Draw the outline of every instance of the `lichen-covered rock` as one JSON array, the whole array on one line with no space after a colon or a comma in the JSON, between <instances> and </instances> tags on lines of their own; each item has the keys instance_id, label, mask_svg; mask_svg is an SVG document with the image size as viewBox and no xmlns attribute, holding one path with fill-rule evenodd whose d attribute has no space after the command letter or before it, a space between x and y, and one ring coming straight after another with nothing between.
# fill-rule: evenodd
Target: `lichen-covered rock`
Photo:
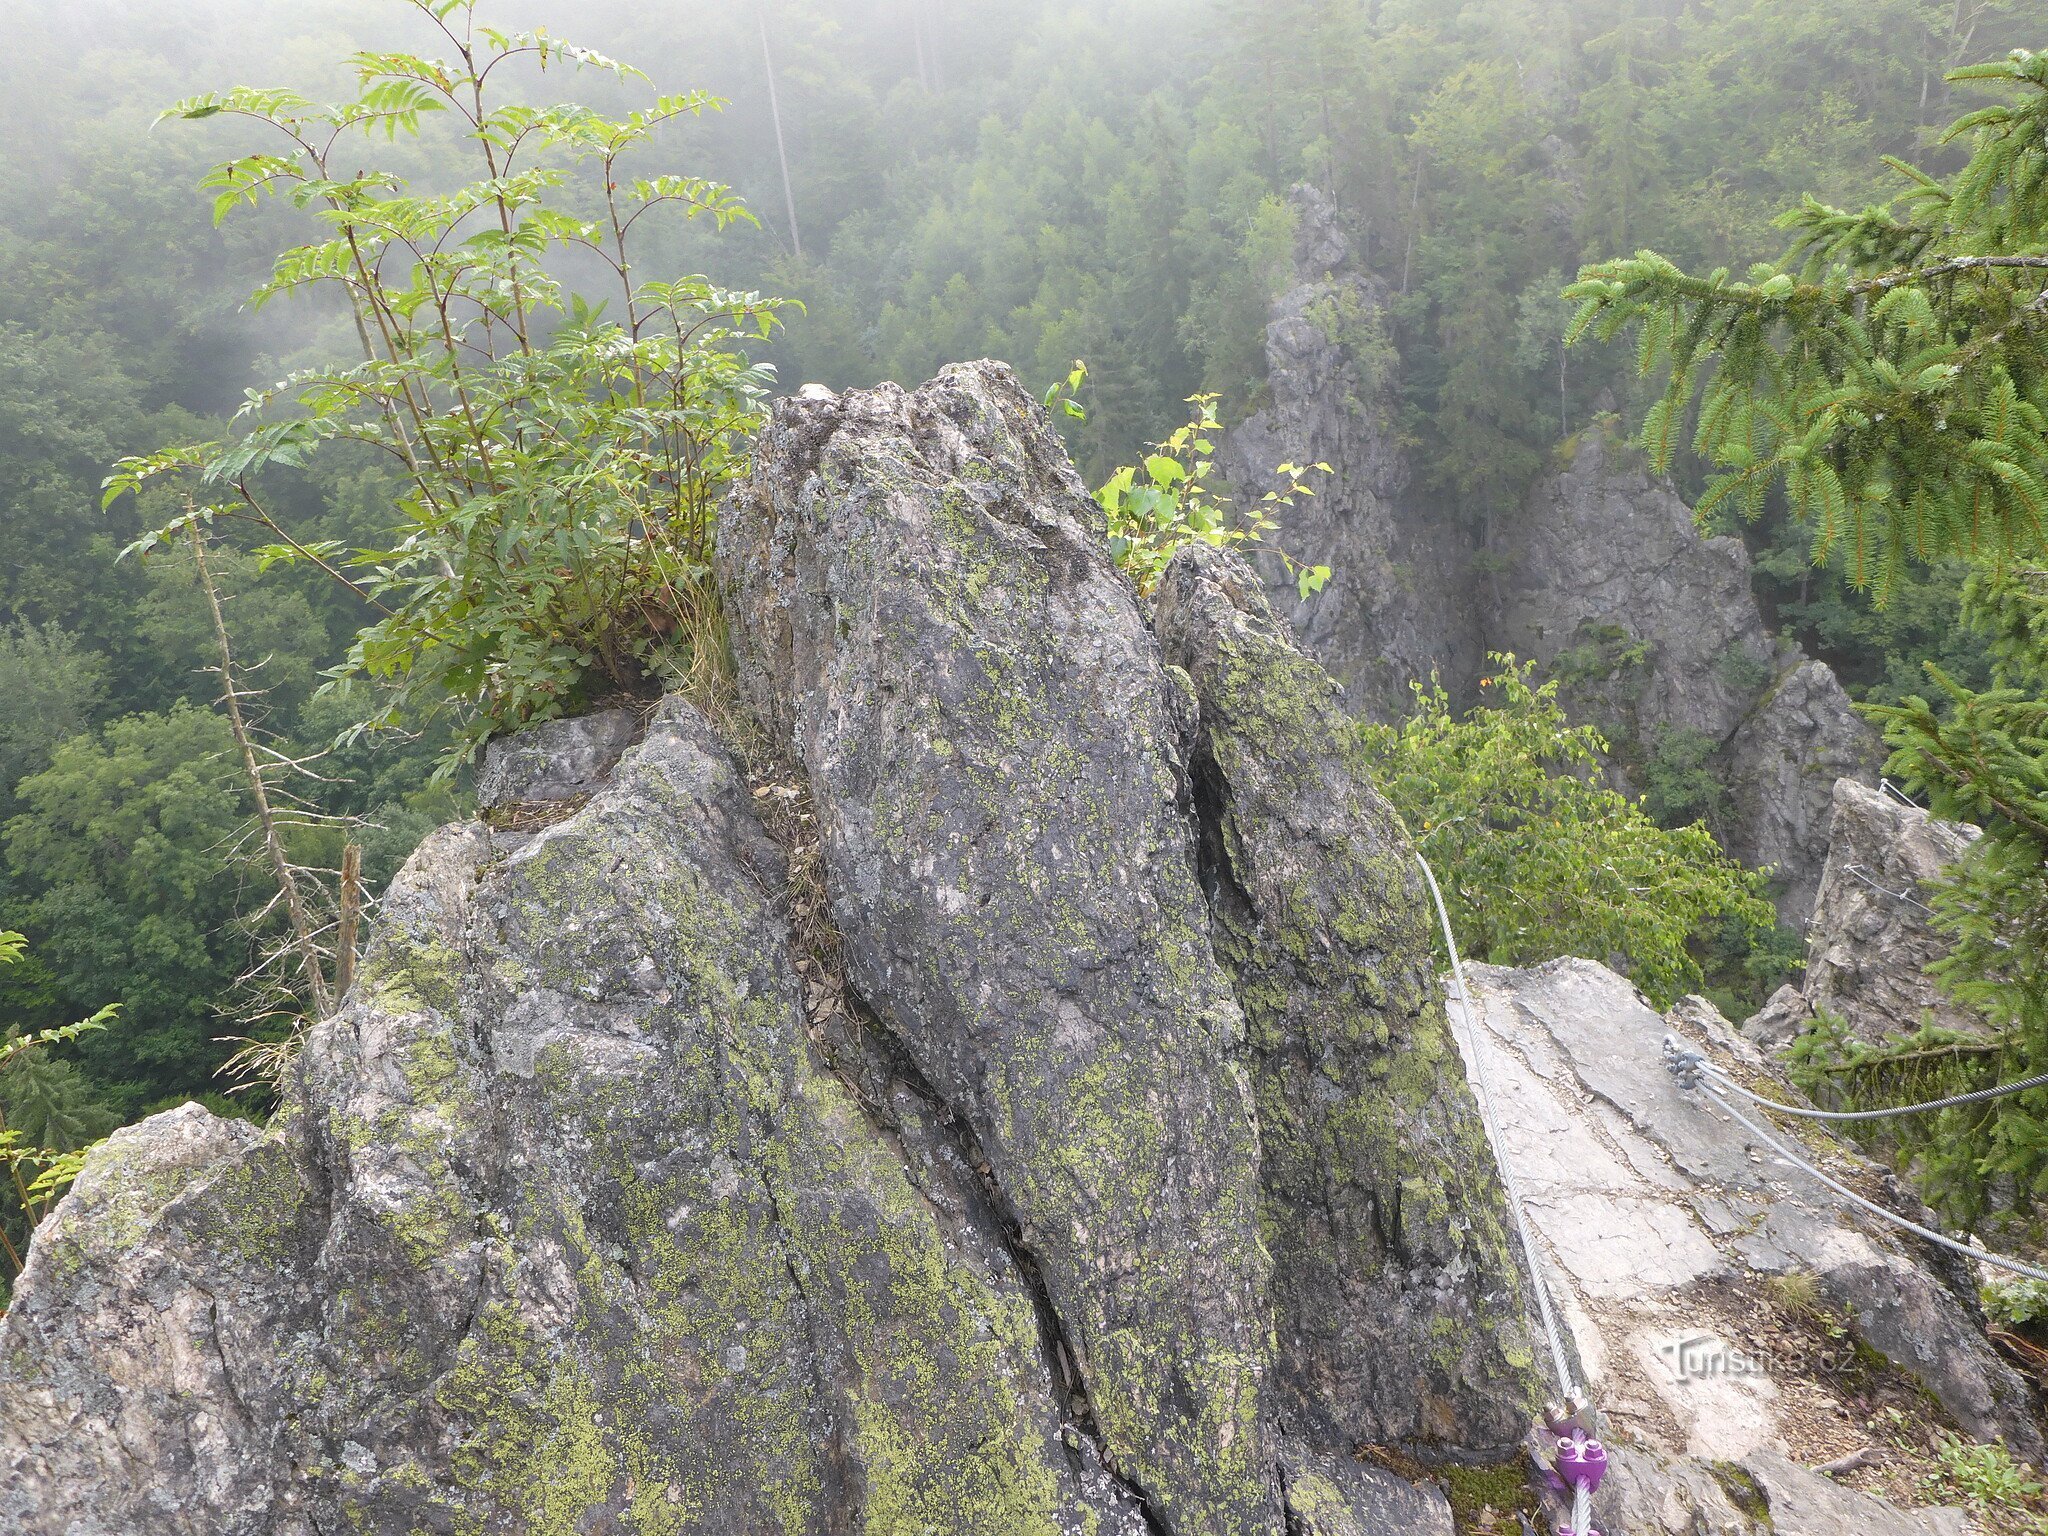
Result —
<instances>
[{"instance_id":1,"label":"lichen-covered rock","mask_svg":"<svg viewBox=\"0 0 2048 1536\"><path fill-rule=\"evenodd\" d=\"M1725 773L1730 789L1730 814L1724 842L1730 853L1749 865L1774 869L1781 916L1801 924L1812 914L1827 853L1835 785L1845 778L1874 786L1883 761L1883 748L1874 731L1862 720L1830 667L1807 659L1778 677L1725 750Z\"/></svg>"},{"instance_id":2,"label":"lichen-covered rock","mask_svg":"<svg viewBox=\"0 0 2048 1536\"><path fill-rule=\"evenodd\" d=\"M624 753L640 735L643 724L639 710L621 707L582 716L544 723L495 744L478 775L476 794L479 807L487 812L521 806L572 802L591 794L606 781Z\"/></svg>"},{"instance_id":3,"label":"lichen-covered rock","mask_svg":"<svg viewBox=\"0 0 2048 1536\"><path fill-rule=\"evenodd\" d=\"M1414 1483L1372 1463L1348 1454L1307 1455L1292 1447L1283 1457L1282 1467L1289 1536L1381 1536L1398 1531L1403 1536L1453 1536L1456 1528L1449 1501L1441 1487L1430 1482Z\"/></svg>"},{"instance_id":4,"label":"lichen-covered rock","mask_svg":"<svg viewBox=\"0 0 2048 1536\"><path fill-rule=\"evenodd\" d=\"M1371 784L1355 731L1326 672L1287 639L1253 571L1236 557L1197 543L1178 555L1159 587L1157 627L1167 659L1190 673L1201 710L1195 797L1203 817L1216 942L1246 1014L1259 1110L1284 1413L1313 1445L1345 1450L1364 1442L1511 1455L1539 1398L1502 1188L1449 1031L1433 971L1426 897L1405 828Z\"/></svg>"},{"instance_id":5,"label":"lichen-covered rock","mask_svg":"<svg viewBox=\"0 0 2048 1536\"><path fill-rule=\"evenodd\" d=\"M319 1233L307 1182L288 1145L191 1104L118 1132L95 1152L72 1191L40 1230L0 1332L0 1528L30 1536L123 1536L129 1532L264 1531L289 1479L280 1454L284 1418L293 1408L282 1360L315 1303L306 1269Z\"/></svg>"},{"instance_id":6,"label":"lichen-covered rock","mask_svg":"<svg viewBox=\"0 0 2048 1536\"><path fill-rule=\"evenodd\" d=\"M1326 1536L1449 1529L1450 1503L1408 1451L1466 1456L1500 1448L1531 1396L1497 1186L1427 978L1427 920L1399 825L1364 781L1323 675L1290 647L1234 560L1197 552L1174 569L1160 623L1182 666L1167 665L1042 414L1002 368L982 364L916 392L807 393L780 409L723 535L742 681L791 762L723 707L752 777L690 704L548 726L492 748L487 818L433 835L385 897L377 938L341 1011L308 1033L280 1114L262 1130L187 1107L114 1136L40 1232L0 1333L0 1530L38 1536ZM1800 1243L1826 1251L1825 1295L1968 1426L2027 1449L2026 1427L1954 1297L1907 1255L1802 1200L1767 1207L1764 1177L1643 1082L1636 1053L1659 1023L1599 986L1557 997L1553 969L1490 982L1519 1011L1488 1032L1538 1065L1510 1082L1510 1153L1530 1164L1545 1233L1592 1298L1617 1265L1676 1316L1667 1267L1698 1261L1714 1283ZM1632 1407L1636 1378L1580 1335L1626 1430L1670 1427ZM1516 1478L1510 1462L1443 1473L1462 1500ZM1590 1249L1548 1218L1581 1206L1609 1220ZM1578 1049L1558 1020L1606 1005Z\"/></svg>"},{"instance_id":7,"label":"lichen-covered rock","mask_svg":"<svg viewBox=\"0 0 2048 1536\"><path fill-rule=\"evenodd\" d=\"M1972 1527L1964 1511L1950 1506L1902 1510L1763 1449L1738 1459L1709 1464L1671 1458L1641 1449L1614 1447L1600 1505L1607 1525L1635 1536L1865 1536L1964 1536Z\"/></svg>"},{"instance_id":8,"label":"lichen-covered rock","mask_svg":"<svg viewBox=\"0 0 2048 1536\"><path fill-rule=\"evenodd\" d=\"M1032 1292L966 1169L914 1163L809 1051L777 904L782 856L755 825L737 774L700 718L673 700L585 811L535 837L496 838L466 827L430 839L392 892L384 929L346 1010L310 1037L289 1112L265 1135L188 1108L125 1132L96 1156L42 1241L0 1334L0 1523L23 1533L454 1533L974 1531L1058 1536L1143 1530L1140 1511L1065 1425ZM912 1104L924 1140L944 1141L934 1116Z\"/></svg>"},{"instance_id":9,"label":"lichen-covered rock","mask_svg":"<svg viewBox=\"0 0 2048 1536\"><path fill-rule=\"evenodd\" d=\"M1842 1021L1853 1035L1876 1045L1931 1025L1967 1033L1983 1033L1983 1019L1946 998L1929 969L1949 953L1949 943L1934 929L1928 899L1952 866L1981 835L1975 827L1935 820L1925 811L1846 779L1834 790L1828 853L1810 926L1804 1003Z\"/></svg>"},{"instance_id":10,"label":"lichen-covered rock","mask_svg":"<svg viewBox=\"0 0 2048 1536\"><path fill-rule=\"evenodd\" d=\"M781 402L720 528L720 558L749 696L808 774L851 983L975 1132L1065 1326L1110 1456L1177 1536L1276 1526L1278 1494L1263 1405L1272 1352L1267 1253L1259 1239L1258 1143L1238 1006L1210 946L1179 750L1181 704L1128 585L1111 566L1100 518L1041 411L1000 364L954 367L914 394L894 387Z\"/></svg>"},{"instance_id":11,"label":"lichen-covered rock","mask_svg":"<svg viewBox=\"0 0 2048 1536\"><path fill-rule=\"evenodd\" d=\"M1279 543L1302 564L1331 566L1334 576L1322 591L1301 601L1285 564L1269 555L1256 562L1303 645L1345 685L1347 708L1377 719L1399 719L1413 707L1409 683L1438 675L1460 697L1476 683L1484 657L1481 605L1474 602L1473 542L1463 523L1422 497L1402 442L1385 284L1355 261L1340 213L1324 193L1305 185L1293 192L1297 224L1294 282L1275 303L1266 333L1267 404L1226 434L1220 460L1238 494L1253 501L1276 484L1273 472L1279 464L1329 465L1330 475L1309 474L1317 494L1290 507Z\"/></svg>"},{"instance_id":12,"label":"lichen-covered rock","mask_svg":"<svg viewBox=\"0 0 2048 1536\"><path fill-rule=\"evenodd\" d=\"M1581 1359L1609 1421L1633 1440L1669 1451L1728 1461L1783 1442L1793 1421L1837 1423L1850 1438L1864 1432L1839 1376L1793 1359L1770 1360L1783 1341L1768 1331L1777 1311L1820 1306L1930 1395L1967 1431L2037 1460L2045 1449L2030 1388L1985 1340L1968 1275L1787 1166L1705 1099L1682 1091L1660 1057L1663 1036L1675 1031L1773 1098L1797 1096L1703 999L1690 999L1661 1019L1623 978L1590 961L1562 960L1524 971L1472 966L1476 1049L1483 1053L1506 1158L1513 1161L1553 1272L1568 1285L1563 1307ZM1922 1222L1932 1220L1888 1175L1827 1138L1815 1137L1812 1154L1840 1178Z\"/></svg>"}]
</instances>

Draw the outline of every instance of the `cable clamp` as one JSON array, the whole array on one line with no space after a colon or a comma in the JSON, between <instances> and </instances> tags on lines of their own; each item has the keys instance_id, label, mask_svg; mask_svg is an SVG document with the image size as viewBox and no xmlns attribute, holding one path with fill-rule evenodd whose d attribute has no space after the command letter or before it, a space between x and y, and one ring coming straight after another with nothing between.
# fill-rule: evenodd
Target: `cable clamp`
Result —
<instances>
[{"instance_id":1,"label":"cable clamp","mask_svg":"<svg viewBox=\"0 0 2048 1536\"><path fill-rule=\"evenodd\" d=\"M1589 1495L1597 1492L1608 1468L1608 1455L1600 1440L1579 1436L1558 1439L1554 1465L1558 1478L1569 1487Z\"/></svg>"},{"instance_id":2,"label":"cable clamp","mask_svg":"<svg viewBox=\"0 0 2048 1536\"><path fill-rule=\"evenodd\" d=\"M1666 1034L1662 1047L1663 1062L1682 1088L1689 1090L1698 1089L1706 1062L1704 1054L1687 1046L1676 1035Z\"/></svg>"}]
</instances>

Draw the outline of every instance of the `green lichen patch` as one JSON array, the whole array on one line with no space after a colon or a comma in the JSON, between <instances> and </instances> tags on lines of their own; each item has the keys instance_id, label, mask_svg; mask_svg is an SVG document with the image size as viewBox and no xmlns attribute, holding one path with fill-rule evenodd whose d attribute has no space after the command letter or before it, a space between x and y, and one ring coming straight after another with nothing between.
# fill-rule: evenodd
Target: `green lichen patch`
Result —
<instances>
[{"instance_id":1,"label":"green lichen patch","mask_svg":"<svg viewBox=\"0 0 2048 1536\"><path fill-rule=\"evenodd\" d=\"M291 1147L275 1132L230 1163L196 1195L184 1217L198 1244L209 1253L231 1256L252 1273L281 1270L298 1251L306 1192L303 1176Z\"/></svg>"},{"instance_id":2,"label":"green lichen patch","mask_svg":"<svg viewBox=\"0 0 2048 1536\"><path fill-rule=\"evenodd\" d=\"M835 1079L815 1073L806 1078L785 1130L787 1151L773 1171L793 1246L807 1263L808 1288L843 1321L854 1432L850 1450L863 1471L862 1530L875 1536L931 1530L986 1533L990 1536L1057 1536L1073 1490L1065 1480L1031 1301L1019 1282L987 1275L948 1247L929 1205Z\"/></svg>"}]
</instances>

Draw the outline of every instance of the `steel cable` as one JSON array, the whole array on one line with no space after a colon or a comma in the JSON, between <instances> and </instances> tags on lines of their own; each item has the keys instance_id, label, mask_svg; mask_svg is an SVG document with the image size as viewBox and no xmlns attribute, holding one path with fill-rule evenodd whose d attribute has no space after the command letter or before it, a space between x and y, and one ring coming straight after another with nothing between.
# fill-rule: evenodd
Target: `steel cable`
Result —
<instances>
[{"instance_id":1,"label":"steel cable","mask_svg":"<svg viewBox=\"0 0 2048 1536\"><path fill-rule=\"evenodd\" d=\"M1712 1063L1701 1060L1698 1065L1701 1071L1712 1076L1722 1085L1763 1108L1800 1118L1832 1122L1877 1120L1956 1107L1990 1100L2037 1088L2048 1087L2048 1073L2023 1080L1922 1103L1861 1111L1829 1111L1785 1104L1759 1095L1743 1086L1725 1071Z\"/></svg>"},{"instance_id":2,"label":"steel cable","mask_svg":"<svg viewBox=\"0 0 2048 1536\"><path fill-rule=\"evenodd\" d=\"M1783 1158L1855 1205L1882 1220L1975 1261L1997 1267L2035 1280L2048 1281L2048 1270L1973 1247L1902 1216L1861 1195L1804 1158L1744 1114L1703 1077L1695 1076L1692 1084L1718 1104L1733 1119Z\"/></svg>"},{"instance_id":3,"label":"steel cable","mask_svg":"<svg viewBox=\"0 0 2048 1536\"><path fill-rule=\"evenodd\" d=\"M1490 1086L1472 1012L1471 993L1440 888L1427 859L1418 851L1415 855L1429 885L1449 953L1469 1053L1472 1061L1475 1095L1486 1134L1493 1147L1521 1247L1525 1255L1562 1400L1567 1404L1579 1397L1543 1269L1543 1263L1529 1226L1520 1189L1493 1117ZM1583 1510L1575 1515L1574 1528L1584 1532L1587 1528Z\"/></svg>"}]
</instances>

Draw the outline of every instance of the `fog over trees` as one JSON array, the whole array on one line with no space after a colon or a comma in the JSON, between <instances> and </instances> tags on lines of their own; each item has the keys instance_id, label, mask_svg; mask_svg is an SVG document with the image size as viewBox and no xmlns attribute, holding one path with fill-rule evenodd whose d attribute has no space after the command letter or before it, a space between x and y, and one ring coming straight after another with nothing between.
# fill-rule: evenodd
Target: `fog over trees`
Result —
<instances>
[{"instance_id":1,"label":"fog over trees","mask_svg":"<svg viewBox=\"0 0 2048 1536\"><path fill-rule=\"evenodd\" d=\"M2047 40L2037 9L1998 0L590 0L502 0L484 18L503 28L541 27L639 67L658 91L710 91L726 108L665 123L638 154L636 175L689 174L731 184L758 222L650 221L634 272L798 301L750 352L786 387L922 381L950 361L997 356L1041 393L1087 362L1076 412L1059 418L1093 486L1183 424L1197 394L1231 424L1264 403L1269 307L1291 279L1300 183L1333 201L1386 302L1348 339L1398 381L1389 410L1433 515L1486 536L1572 437L1603 418L1632 431L1661 389L1626 344L1565 346L1566 287L1584 266L1652 247L1691 273L1779 258L1791 237L1773 221L1807 195L1853 210L1899 190L1888 155L1949 175L1969 153L1936 133L1991 97L1946 75ZM192 1097L240 1115L268 1109L264 1084L221 1074L244 1044L288 1037L292 1011L248 973L288 939L222 695L205 577L216 581L254 727L282 758L319 758L290 839L307 868L336 866L353 841L371 899L423 834L468 806L467 770L438 774L465 721L444 716L403 734L351 733L386 707L374 689L322 687L367 620L345 583L262 550L277 539L222 522L199 558L181 539L124 559L123 549L179 510L160 492L102 502L102 483L122 458L224 437L246 390L361 350L351 317L330 292L248 305L279 250L320 236L312 215L276 198L217 225L199 181L215 163L269 146L246 119L156 120L173 101L238 85L285 85L322 99L352 94L354 49L435 50L418 15L379 0L1 0L0 95L11 107L0 145L0 928L27 936L25 955L0 971L0 1032L49 1031L118 1004L108 1026L53 1049L39 1072L0 1070L0 1109L66 1152L121 1122ZM1859 701L1889 706L1926 691L1929 661L1964 690L2022 677L2026 622L1963 623L1966 561L1911 562L1880 605L1838 562L1815 568L1811 533L1774 494L1753 519L1713 514L1751 547L1758 595L1778 629L1833 665ZM296 543L376 548L404 479L387 458L347 445L262 469L263 505ZM647 87L562 62L520 78L517 95L623 113L649 99ZM417 138L362 137L362 166L400 167L428 189L455 185L449 123L430 119ZM1785 971L1784 942L1750 936L1704 962L1744 1002ZM1669 469L1696 496L1713 471L1682 437ZM564 276L597 289L597 259L571 253ZM1666 822L1690 823L1691 802L1674 790ZM564 203L596 213L586 184Z\"/></svg>"}]
</instances>

